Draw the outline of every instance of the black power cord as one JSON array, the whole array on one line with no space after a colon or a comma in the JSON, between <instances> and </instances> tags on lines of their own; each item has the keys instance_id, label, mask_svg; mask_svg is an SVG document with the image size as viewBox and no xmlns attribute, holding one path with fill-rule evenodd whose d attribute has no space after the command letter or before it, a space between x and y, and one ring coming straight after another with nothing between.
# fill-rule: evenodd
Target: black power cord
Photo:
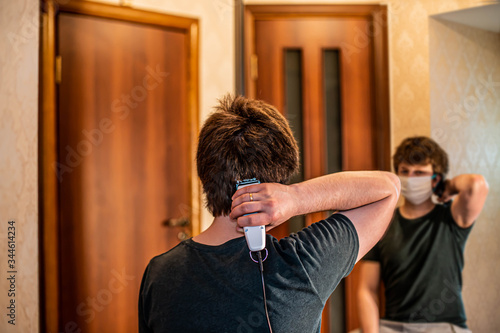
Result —
<instances>
[{"instance_id":1,"label":"black power cord","mask_svg":"<svg viewBox=\"0 0 500 333\"><path fill-rule=\"evenodd\" d=\"M262 283L265 312L269 329L270 333L273 333L270 321L268 312L267 305L266 295L264 278L263 271L263 262L262 258L261 251L258 251L257 253L259 266L260 270Z\"/></svg>"}]
</instances>

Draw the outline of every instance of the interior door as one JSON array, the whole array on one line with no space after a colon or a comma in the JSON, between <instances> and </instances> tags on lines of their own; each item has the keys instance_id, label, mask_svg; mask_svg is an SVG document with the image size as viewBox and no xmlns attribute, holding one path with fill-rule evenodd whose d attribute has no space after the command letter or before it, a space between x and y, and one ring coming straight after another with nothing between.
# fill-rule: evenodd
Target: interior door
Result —
<instances>
[{"instance_id":1,"label":"interior door","mask_svg":"<svg viewBox=\"0 0 500 333\"><path fill-rule=\"evenodd\" d=\"M379 79L374 64L379 63L379 43L374 37L374 12L381 8L357 6L247 6L245 21L247 31L245 40L247 65L246 91L249 96L264 100L278 107L287 117L301 148L301 172L296 181L304 180L330 173L345 170L362 170L387 169L388 143L379 143L387 138L379 135L381 129L388 130L388 121L381 125L379 116L381 112L387 112L384 119L388 120L388 108L383 111L379 108L381 101L376 83ZM272 232L278 238L283 237L303 226L324 218L326 213L309 214L301 225L295 221L280 226ZM330 315L324 312L322 332L339 332L356 328L349 322L345 324L343 316L333 316L335 323L330 324ZM353 291L351 287L346 293L348 297L346 315L349 319L357 314L352 309ZM336 307L342 310L344 301L341 284L337 296ZM380 149L387 150L381 155Z\"/></svg>"},{"instance_id":2,"label":"interior door","mask_svg":"<svg viewBox=\"0 0 500 333\"><path fill-rule=\"evenodd\" d=\"M139 288L144 269L151 258L168 250L193 232L190 220L197 216L197 180L193 178L194 149L197 120L192 113L189 88L195 73L190 72L190 42L187 31L108 18L62 12L57 17L57 52L62 71L58 88L58 111L57 120L58 160L55 166L59 183L59 247L60 275L59 327L63 330L72 327L72 331L91 332L131 332L137 330L137 304Z\"/></svg>"}]
</instances>

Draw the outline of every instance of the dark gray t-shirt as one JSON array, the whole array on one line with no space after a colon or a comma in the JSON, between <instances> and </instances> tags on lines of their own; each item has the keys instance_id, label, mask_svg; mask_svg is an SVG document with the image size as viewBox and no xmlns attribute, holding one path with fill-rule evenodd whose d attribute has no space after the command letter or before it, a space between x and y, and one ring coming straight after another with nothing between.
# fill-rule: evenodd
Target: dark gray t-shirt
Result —
<instances>
[{"instance_id":1,"label":"dark gray t-shirt","mask_svg":"<svg viewBox=\"0 0 500 333\"><path fill-rule=\"evenodd\" d=\"M463 254L466 241L472 227L465 229L459 227L453 219L450 206L437 205L434 209L426 215L416 219L405 219L397 209L390 225L385 235L370 252L366 254L363 260L379 261L381 265L381 276L385 286L386 308L384 319L411 323L434 322L448 322L466 328L466 317L461 295L462 279L461 273L464 266L464 259Z\"/></svg>"},{"instance_id":2,"label":"dark gray t-shirt","mask_svg":"<svg viewBox=\"0 0 500 333\"><path fill-rule=\"evenodd\" d=\"M139 299L139 332L218 332L268 332L264 308L261 277L258 265L250 259L245 237L241 237L227 242L219 246L210 246L194 242L190 239L182 242L171 250L152 259L143 276ZM264 276L270 321L274 332L319 332L322 310L327 300L341 279L350 273L357 258L359 243L355 228L348 218L340 214L335 214L324 220L313 224L297 233L280 240L268 235L266 241L268 256L264 263Z\"/></svg>"}]
</instances>

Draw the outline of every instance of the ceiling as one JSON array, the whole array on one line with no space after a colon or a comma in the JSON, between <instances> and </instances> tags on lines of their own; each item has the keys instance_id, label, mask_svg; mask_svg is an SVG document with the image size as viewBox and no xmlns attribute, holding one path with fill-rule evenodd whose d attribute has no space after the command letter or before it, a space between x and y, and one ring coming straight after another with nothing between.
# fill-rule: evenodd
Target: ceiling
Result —
<instances>
[{"instance_id":1,"label":"ceiling","mask_svg":"<svg viewBox=\"0 0 500 333\"><path fill-rule=\"evenodd\" d=\"M496 4L488 5L444 13L431 16L434 18L442 19L490 31L500 33L500 3Z\"/></svg>"}]
</instances>

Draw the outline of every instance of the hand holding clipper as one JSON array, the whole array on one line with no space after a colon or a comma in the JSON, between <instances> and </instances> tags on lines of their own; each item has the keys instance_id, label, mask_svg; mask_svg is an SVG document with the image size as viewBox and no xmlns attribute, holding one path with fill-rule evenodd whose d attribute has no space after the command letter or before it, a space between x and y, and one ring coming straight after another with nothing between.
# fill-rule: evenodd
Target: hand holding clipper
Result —
<instances>
[{"instance_id":1,"label":"hand holding clipper","mask_svg":"<svg viewBox=\"0 0 500 333\"><path fill-rule=\"evenodd\" d=\"M264 250L265 246L265 226L248 226L243 228L246 240L248 247L252 252ZM251 185L260 184L260 181L255 178L248 179L241 181L237 181L236 186L236 190ZM254 194L250 193L250 200L253 201L253 195ZM249 213L245 215L250 215Z\"/></svg>"}]
</instances>

